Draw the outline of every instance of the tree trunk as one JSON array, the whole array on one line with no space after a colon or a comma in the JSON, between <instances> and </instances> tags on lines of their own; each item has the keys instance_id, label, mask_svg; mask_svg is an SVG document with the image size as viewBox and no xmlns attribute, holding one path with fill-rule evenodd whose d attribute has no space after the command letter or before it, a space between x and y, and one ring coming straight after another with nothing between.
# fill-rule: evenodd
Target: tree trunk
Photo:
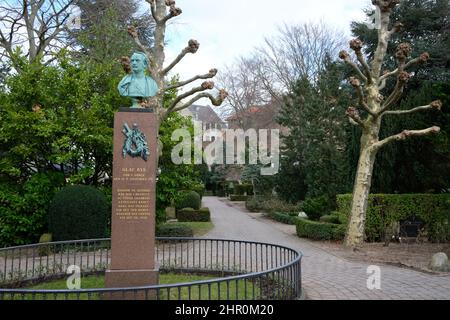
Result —
<instances>
[{"instance_id":1,"label":"tree trunk","mask_svg":"<svg viewBox=\"0 0 450 320\"><path fill-rule=\"evenodd\" d=\"M355 247L361 245L364 241L364 233L366 216L368 201L372 180L374 163L378 149L372 146L378 141L378 136L380 125L380 120L376 120L371 123L370 130L364 130L361 139L361 145L359 161L354 184L353 195L351 205L351 215L350 215L348 227L344 244L350 247Z\"/></svg>"}]
</instances>

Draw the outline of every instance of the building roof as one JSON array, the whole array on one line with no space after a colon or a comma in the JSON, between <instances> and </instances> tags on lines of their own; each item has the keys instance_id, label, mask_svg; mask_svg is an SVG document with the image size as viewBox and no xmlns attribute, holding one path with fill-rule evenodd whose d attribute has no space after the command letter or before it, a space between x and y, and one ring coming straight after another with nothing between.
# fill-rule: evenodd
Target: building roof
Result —
<instances>
[{"instance_id":1,"label":"building roof","mask_svg":"<svg viewBox=\"0 0 450 320\"><path fill-rule=\"evenodd\" d=\"M210 106L194 105L190 105L187 109L190 114L193 118L193 120L200 121L206 123L216 123L224 125L225 124L224 122Z\"/></svg>"}]
</instances>

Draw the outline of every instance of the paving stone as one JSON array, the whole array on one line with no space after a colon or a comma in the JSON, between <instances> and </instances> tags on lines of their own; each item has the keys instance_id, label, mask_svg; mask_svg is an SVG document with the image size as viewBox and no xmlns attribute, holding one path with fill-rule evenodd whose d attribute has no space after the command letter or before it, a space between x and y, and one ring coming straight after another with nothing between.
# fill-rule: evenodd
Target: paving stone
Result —
<instances>
[{"instance_id":1,"label":"paving stone","mask_svg":"<svg viewBox=\"0 0 450 320\"><path fill-rule=\"evenodd\" d=\"M367 290L367 267L371 264L360 262L348 261L318 247L311 241L299 238L295 234L295 227L279 223L262 217L257 213L250 213L227 205L216 197L203 197L204 205L210 208L212 220L216 227L203 237L223 238L258 241L284 245L303 252L302 265L302 282L307 295L308 299L357 299L450 299L450 276L444 275L434 275L388 265L379 265L381 272L381 290Z\"/></svg>"}]
</instances>

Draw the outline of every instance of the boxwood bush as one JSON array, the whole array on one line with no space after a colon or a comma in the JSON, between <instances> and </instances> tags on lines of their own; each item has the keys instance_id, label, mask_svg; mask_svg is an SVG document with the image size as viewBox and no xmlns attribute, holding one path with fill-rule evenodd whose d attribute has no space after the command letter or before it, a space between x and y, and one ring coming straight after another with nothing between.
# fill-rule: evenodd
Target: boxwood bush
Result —
<instances>
[{"instance_id":1,"label":"boxwood bush","mask_svg":"<svg viewBox=\"0 0 450 320\"><path fill-rule=\"evenodd\" d=\"M197 210L199 209L201 204L201 200L200 196L197 192L193 191L189 191L185 192L177 199L176 204L176 209L179 210L185 208L194 208L192 209Z\"/></svg>"},{"instance_id":2,"label":"boxwood bush","mask_svg":"<svg viewBox=\"0 0 450 320\"><path fill-rule=\"evenodd\" d=\"M163 224L157 225L156 230L156 236L159 237L193 237L193 230L189 227L185 225L181 224L173 223L165 223Z\"/></svg>"},{"instance_id":3,"label":"boxwood bush","mask_svg":"<svg viewBox=\"0 0 450 320\"><path fill-rule=\"evenodd\" d=\"M253 188L252 184L235 184L234 187L233 193L237 195L253 195Z\"/></svg>"},{"instance_id":4,"label":"boxwood bush","mask_svg":"<svg viewBox=\"0 0 450 320\"><path fill-rule=\"evenodd\" d=\"M298 218L296 222L296 231L298 236L315 240L340 240L344 239L346 230L344 225L328 223L313 221L306 219L302 218Z\"/></svg>"},{"instance_id":5,"label":"boxwood bush","mask_svg":"<svg viewBox=\"0 0 450 320\"><path fill-rule=\"evenodd\" d=\"M277 212L281 212L289 214L298 215L300 208L298 204L294 204L288 203L279 199L275 197L267 196L261 196L256 196L248 197L246 203L246 207L248 211L255 212L264 212L268 213Z\"/></svg>"},{"instance_id":6,"label":"boxwood bush","mask_svg":"<svg viewBox=\"0 0 450 320\"><path fill-rule=\"evenodd\" d=\"M207 222L211 221L210 212L208 208L202 208L199 210L195 210L192 208L185 208L183 209L178 211L177 216L178 221L181 222Z\"/></svg>"},{"instance_id":7,"label":"boxwood bush","mask_svg":"<svg viewBox=\"0 0 450 320\"><path fill-rule=\"evenodd\" d=\"M69 186L62 189L56 194L50 204L48 217L49 229L53 236L54 241L100 238L104 237L107 232L107 221L110 214L107 200L103 193L91 186L79 185L74 186Z\"/></svg>"},{"instance_id":8,"label":"boxwood bush","mask_svg":"<svg viewBox=\"0 0 450 320\"><path fill-rule=\"evenodd\" d=\"M450 241L450 194L373 194L369 196L369 200L367 212L365 233L367 241L381 241L386 228L395 222L410 219L414 217L423 221L428 234L429 240L436 242ZM340 221L346 225L350 213L352 194L337 195L338 212Z\"/></svg>"},{"instance_id":9,"label":"boxwood bush","mask_svg":"<svg viewBox=\"0 0 450 320\"><path fill-rule=\"evenodd\" d=\"M291 225L295 225L297 218L288 214L279 212L275 212L270 214L270 217L275 220L279 222Z\"/></svg>"},{"instance_id":10,"label":"boxwood bush","mask_svg":"<svg viewBox=\"0 0 450 320\"><path fill-rule=\"evenodd\" d=\"M247 201L248 197L249 196L243 195L232 194L231 196L230 194L230 200L233 201Z\"/></svg>"},{"instance_id":11,"label":"boxwood bush","mask_svg":"<svg viewBox=\"0 0 450 320\"><path fill-rule=\"evenodd\" d=\"M319 220L322 222L332 223L336 224L340 224L341 223L339 219L339 217L337 213L332 213L334 214L326 215L321 216Z\"/></svg>"},{"instance_id":12,"label":"boxwood bush","mask_svg":"<svg viewBox=\"0 0 450 320\"><path fill-rule=\"evenodd\" d=\"M330 212L330 208L328 199L324 196L320 196L322 197L310 198L309 198L302 202L301 206L301 210L305 212L310 220L319 220L321 216L326 215Z\"/></svg>"}]
</instances>

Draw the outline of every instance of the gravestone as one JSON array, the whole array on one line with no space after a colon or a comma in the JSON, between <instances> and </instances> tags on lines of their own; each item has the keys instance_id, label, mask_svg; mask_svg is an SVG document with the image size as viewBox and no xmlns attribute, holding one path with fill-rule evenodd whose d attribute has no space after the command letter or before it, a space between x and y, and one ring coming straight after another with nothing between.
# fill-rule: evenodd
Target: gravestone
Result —
<instances>
[{"instance_id":1,"label":"gravestone","mask_svg":"<svg viewBox=\"0 0 450 320\"><path fill-rule=\"evenodd\" d=\"M158 267L155 261L155 217L157 153L157 123L156 116L152 109L122 108L115 115L114 124L112 207L111 258L110 269L106 271L105 284L107 288L116 288L136 286L158 285ZM114 299L137 299L150 298L142 293L137 295L133 293L108 297Z\"/></svg>"}]
</instances>

